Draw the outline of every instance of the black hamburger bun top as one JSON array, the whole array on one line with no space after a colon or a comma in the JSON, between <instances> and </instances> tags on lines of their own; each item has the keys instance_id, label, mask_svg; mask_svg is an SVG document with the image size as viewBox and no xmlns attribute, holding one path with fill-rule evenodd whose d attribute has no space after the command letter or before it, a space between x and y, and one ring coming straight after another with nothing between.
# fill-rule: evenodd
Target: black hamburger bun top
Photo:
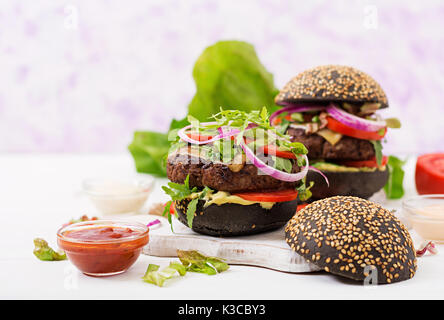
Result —
<instances>
[{"instance_id":1,"label":"black hamburger bun top","mask_svg":"<svg viewBox=\"0 0 444 320\"><path fill-rule=\"evenodd\" d=\"M350 66L332 65L323 65L307 70L299 74L288 82L276 97L275 100L276 104L281 105L288 103L297 103L312 102L316 103L339 102L345 102L361 104L365 102L379 103L381 108L388 108L388 101L385 93L377 82L367 74Z\"/></svg>"},{"instance_id":2,"label":"black hamburger bun top","mask_svg":"<svg viewBox=\"0 0 444 320\"><path fill-rule=\"evenodd\" d=\"M375 276L378 284L390 283L409 279L413 277L416 271L416 255L411 237L405 227L391 212L379 205L370 201L355 197L347 196L337 196L313 202L295 214L285 227L286 240L292 249L311 262L328 272L359 281L363 281Z\"/></svg>"}]
</instances>

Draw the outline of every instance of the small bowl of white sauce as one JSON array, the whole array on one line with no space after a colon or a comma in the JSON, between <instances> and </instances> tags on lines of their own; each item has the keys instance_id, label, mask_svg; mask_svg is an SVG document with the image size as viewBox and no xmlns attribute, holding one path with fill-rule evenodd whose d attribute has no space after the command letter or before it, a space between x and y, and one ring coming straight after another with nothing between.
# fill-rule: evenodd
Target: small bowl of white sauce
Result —
<instances>
[{"instance_id":1,"label":"small bowl of white sauce","mask_svg":"<svg viewBox=\"0 0 444 320\"><path fill-rule=\"evenodd\" d=\"M83 180L83 191L89 198L98 210L104 215L113 214L136 213L143 207L154 187L154 178L150 176L136 176L138 177L126 178L94 178Z\"/></svg>"}]
</instances>

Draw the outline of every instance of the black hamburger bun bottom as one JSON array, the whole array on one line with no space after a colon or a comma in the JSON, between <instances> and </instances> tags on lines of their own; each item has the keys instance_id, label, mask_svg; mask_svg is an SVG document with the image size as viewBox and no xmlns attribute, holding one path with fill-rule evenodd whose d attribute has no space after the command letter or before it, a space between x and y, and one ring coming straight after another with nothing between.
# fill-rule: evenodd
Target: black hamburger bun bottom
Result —
<instances>
[{"instance_id":1,"label":"black hamburger bun bottom","mask_svg":"<svg viewBox=\"0 0 444 320\"><path fill-rule=\"evenodd\" d=\"M224 237L250 235L260 233L277 229L285 225L292 217L295 213L297 208L298 200L283 202L278 202L273 205L271 209L263 209L260 204L244 205L229 203L220 205L212 204L204 208L205 201L199 199L191 229L196 232L207 235ZM185 199L180 201L176 201L175 206L178 220L188 227L186 212L188 205L191 200Z\"/></svg>"},{"instance_id":2,"label":"black hamburger bun bottom","mask_svg":"<svg viewBox=\"0 0 444 320\"><path fill-rule=\"evenodd\" d=\"M308 185L312 180L315 185L311 188L312 196L307 202L311 202L317 200L327 198L333 196L353 196L365 199L370 198L375 193L382 189L387 182L389 177L388 167L386 167L384 171L378 170L371 172L341 172L321 171L329 179L329 187L324 178L318 173L311 171L308 172L306 180Z\"/></svg>"}]
</instances>

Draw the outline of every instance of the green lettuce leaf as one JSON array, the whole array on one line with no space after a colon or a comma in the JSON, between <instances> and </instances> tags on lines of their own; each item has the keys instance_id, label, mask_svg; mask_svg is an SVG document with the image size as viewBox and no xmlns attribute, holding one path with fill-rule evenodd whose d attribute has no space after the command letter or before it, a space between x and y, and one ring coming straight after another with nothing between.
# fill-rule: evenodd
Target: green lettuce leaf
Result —
<instances>
[{"instance_id":1,"label":"green lettuce leaf","mask_svg":"<svg viewBox=\"0 0 444 320\"><path fill-rule=\"evenodd\" d=\"M150 263L145 274L142 278L145 282L153 284L162 287L166 280L173 278L177 274L183 277L186 273L186 269L184 265L177 262L171 262L169 266L159 271L159 266Z\"/></svg>"},{"instance_id":2,"label":"green lettuce leaf","mask_svg":"<svg viewBox=\"0 0 444 320\"><path fill-rule=\"evenodd\" d=\"M229 265L224 262L220 259L215 257L207 257L194 250L188 251L176 250L181 263L175 261L171 262L168 267L159 270L160 266L153 264L149 264L144 276L142 277L143 281L162 287L165 283L166 280L171 279L177 274L184 276L188 271L193 272L204 273L209 275L213 275L225 271L229 268Z\"/></svg>"},{"instance_id":3,"label":"green lettuce leaf","mask_svg":"<svg viewBox=\"0 0 444 320\"><path fill-rule=\"evenodd\" d=\"M392 199L399 199L403 197L404 193L403 183L404 175L403 164L404 166L405 162L394 156L389 156L388 159L387 165L389 172L389 178L384 188L387 198Z\"/></svg>"},{"instance_id":4,"label":"green lettuce leaf","mask_svg":"<svg viewBox=\"0 0 444 320\"><path fill-rule=\"evenodd\" d=\"M56 251L49 247L48 243L43 239L39 238L35 238L37 239L34 239L34 243L35 247L33 252L35 256L39 259L43 261L56 261L65 260L67 259L66 254L62 251Z\"/></svg>"},{"instance_id":5,"label":"green lettuce leaf","mask_svg":"<svg viewBox=\"0 0 444 320\"><path fill-rule=\"evenodd\" d=\"M205 49L196 62L193 71L193 76L196 86L196 92L188 107L188 114L201 121L208 121L211 116L219 111L223 107L249 112L253 110L260 110L263 106L267 107L269 113L274 112L277 108L274 102L274 98L278 91L273 82L273 77L260 62L252 45L242 41L221 41ZM188 124L187 117L180 120L173 119L168 133L163 133L148 131L139 131L135 132L133 140L128 148L134 159L137 171L158 176L166 176L165 161L171 142L175 140L176 130Z\"/></svg>"},{"instance_id":6,"label":"green lettuce leaf","mask_svg":"<svg viewBox=\"0 0 444 320\"><path fill-rule=\"evenodd\" d=\"M213 275L227 270L229 267L229 265L218 258L214 257L208 257L202 254L197 251L191 250L192 251L177 250L178 257L182 263L187 269L187 271L193 272L204 273L209 275Z\"/></svg>"},{"instance_id":7,"label":"green lettuce leaf","mask_svg":"<svg viewBox=\"0 0 444 320\"><path fill-rule=\"evenodd\" d=\"M142 131L136 131L132 142L128 148L132 155L135 161L136 169L139 172L148 173L157 176L166 176L165 158L168 152L171 143L168 140L168 135L156 132Z\"/></svg>"},{"instance_id":8,"label":"green lettuce leaf","mask_svg":"<svg viewBox=\"0 0 444 320\"><path fill-rule=\"evenodd\" d=\"M194 66L193 75L196 86L196 93L189 106L189 113L199 120L204 121L219 111L220 107L227 109L237 109L248 112L267 106L269 113L273 112L278 109L274 102L274 98L278 91L274 84L273 75L267 71L258 58L254 48L251 44L240 41L220 41L204 50Z\"/></svg>"},{"instance_id":9,"label":"green lettuce leaf","mask_svg":"<svg viewBox=\"0 0 444 320\"><path fill-rule=\"evenodd\" d=\"M383 157L382 150L382 144L380 140L368 140L373 144L375 151L375 153L376 161L379 167L382 163L382 159Z\"/></svg>"}]
</instances>

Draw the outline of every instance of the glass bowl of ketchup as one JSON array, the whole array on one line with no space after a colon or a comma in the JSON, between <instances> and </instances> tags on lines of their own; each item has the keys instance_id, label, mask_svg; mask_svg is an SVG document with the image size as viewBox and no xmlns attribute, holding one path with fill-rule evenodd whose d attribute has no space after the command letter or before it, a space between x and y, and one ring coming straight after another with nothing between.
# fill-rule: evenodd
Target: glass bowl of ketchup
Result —
<instances>
[{"instance_id":1,"label":"glass bowl of ketchup","mask_svg":"<svg viewBox=\"0 0 444 320\"><path fill-rule=\"evenodd\" d=\"M107 276L119 274L126 271L138 259L143 247L149 242L149 229L146 225L136 222L117 221L105 220L96 220L76 223L61 228L57 233L58 246L65 251L68 258L76 267L86 275L95 276Z\"/></svg>"}]
</instances>

